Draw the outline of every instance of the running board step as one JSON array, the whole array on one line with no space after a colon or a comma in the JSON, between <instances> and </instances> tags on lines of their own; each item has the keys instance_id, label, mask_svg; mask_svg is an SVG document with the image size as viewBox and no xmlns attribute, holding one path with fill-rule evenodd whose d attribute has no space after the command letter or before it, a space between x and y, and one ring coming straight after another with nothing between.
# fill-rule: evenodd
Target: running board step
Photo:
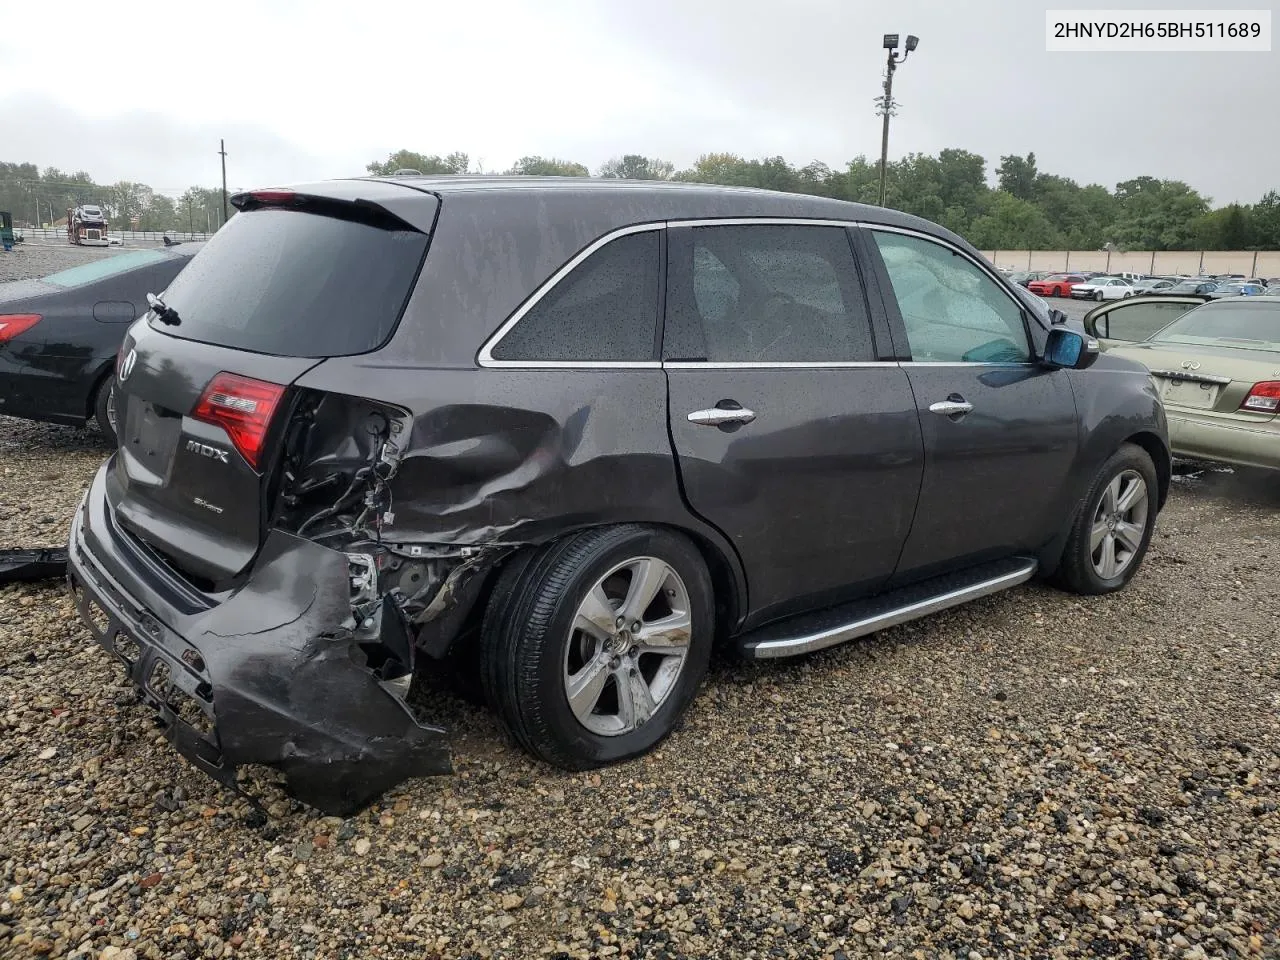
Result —
<instances>
[{"instance_id":1,"label":"running board step","mask_svg":"<svg viewBox=\"0 0 1280 960\"><path fill-rule=\"evenodd\" d=\"M922 617L1026 582L1036 574L1037 563L1034 559L1019 557L986 564L958 573L937 577L871 597L771 624L742 635L737 641L741 654L747 658L762 659L787 657L816 651Z\"/></svg>"}]
</instances>

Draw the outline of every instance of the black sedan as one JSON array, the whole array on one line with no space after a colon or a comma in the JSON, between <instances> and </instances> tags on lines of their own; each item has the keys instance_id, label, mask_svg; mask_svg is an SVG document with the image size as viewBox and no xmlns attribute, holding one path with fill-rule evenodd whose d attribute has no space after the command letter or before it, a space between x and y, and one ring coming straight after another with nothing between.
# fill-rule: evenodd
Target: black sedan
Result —
<instances>
[{"instance_id":1,"label":"black sedan","mask_svg":"<svg viewBox=\"0 0 1280 960\"><path fill-rule=\"evenodd\" d=\"M164 249L139 250L103 258L38 279L0 283L0 414L80 426L95 418L107 438L115 442L114 409L111 399L114 360L130 323L147 311L147 293L162 293L202 244L185 244Z\"/></svg>"}]
</instances>

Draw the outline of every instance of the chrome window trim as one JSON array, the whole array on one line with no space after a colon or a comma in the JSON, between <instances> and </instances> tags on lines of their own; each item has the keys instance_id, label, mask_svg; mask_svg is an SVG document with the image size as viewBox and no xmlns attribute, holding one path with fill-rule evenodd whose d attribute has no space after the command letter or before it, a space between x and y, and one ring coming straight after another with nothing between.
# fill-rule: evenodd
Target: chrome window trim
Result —
<instances>
[{"instance_id":1,"label":"chrome window trim","mask_svg":"<svg viewBox=\"0 0 1280 960\"><path fill-rule=\"evenodd\" d=\"M665 369L813 369L838 368L872 368L897 366L894 360L879 361L813 361L771 362L742 361L738 362L724 361L693 361L664 361L662 365Z\"/></svg>"},{"instance_id":2,"label":"chrome window trim","mask_svg":"<svg viewBox=\"0 0 1280 960\"><path fill-rule=\"evenodd\" d=\"M492 352L505 335L567 276L595 252L617 239L639 233L664 230L665 221L630 225L610 231L589 244L552 274L482 345L477 356L477 365L483 368L550 369L661 369L661 362L657 360L635 361L592 361L504 360L494 358Z\"/></svg>"},{"instance_id":3,"label":"chrome window trim","mask_svg":"<svg viewBox=\"0 0 1280 960\"><path fill-rule=\"evenodd\" d=\"M999 290L1015 307L1023 318L1024 333L1030 360L1024 363L1012 364L1019 366L1034 365L1036 358L1035 347L1026 319L1027 307L1008 290L999 273L982 259L977 258L946 240L923 231L907 228L867 223L862 223L863 228L873 231L896 233L916 237L941 246L965 258L991 279Z\"/></svg>"},{"instance_id":4,"label":"chrome window trim","mask_svg":"<svg viewBox=\"0 0 1280 960\"><path fill-rule=\"evenodd\" d=\"M677 227L744 226L767 226L771 225L788 226L819 226L843 229L859 226L861 222L839 219L827 219L784 217L722 217L690 220L667 220L667 227Z\"/></svg>"},{"instance_id":5,"label":"chrome window trim","mask_svg":"<svg viewBox=\"0 0 1280 960\"><path fill-rule=\"evenodd\" d=\"M1039 363L1035 361L1011 362L976 361L972 362L962 361L901 361L900 365L906 367L949 367L962 368L985 367L1010 368L1019 368L1038 367Z\"/></svg>"},{"instance_id":6,"label":"chrome window trim","mask_svg":"<svg viewBox=\"0 0 1280 960\"><path fill-rule=\"evenodd\" d=\"M562 280L591 255L612 241L631 234L661 230L671 227L695 227L747 225L786 225L819 226L846 229L861 225L859 221L787 217L724 217L689 220L654 221L618 228L599 237L558 269L484 342L477 355L477 366L484 368L534 369L660 369L664 364L660 361L589 361L501 360L493 357L493 351L507 333ZM788 366L843 366L845 362L794 363ZM865 362L847 362L855 365ZM778 365L764 364L769 367Z\"/></svg>"}]
</instances>

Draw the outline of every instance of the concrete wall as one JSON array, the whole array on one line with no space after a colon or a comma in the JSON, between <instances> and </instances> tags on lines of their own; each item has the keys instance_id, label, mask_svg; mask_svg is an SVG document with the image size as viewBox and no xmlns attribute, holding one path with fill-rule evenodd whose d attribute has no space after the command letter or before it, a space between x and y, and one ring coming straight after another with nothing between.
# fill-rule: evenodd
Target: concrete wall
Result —
<instances>
[{"instance_id":1,"label":"concrete wall","mask_svg":"<svg viewBox=\"0 0 1280 960\"><path fill-rule=\"evenodd\" d=\"M1001 251L982 251L994 265L1019 270L1041 270L1062 271L1075 270L1119 272L1126 271L1148 274L1213 274L1236 273L1264 278L1280 277L1280 251L1131 251L1110 253L1093 251Z\"/></svg>"}]
</instances>

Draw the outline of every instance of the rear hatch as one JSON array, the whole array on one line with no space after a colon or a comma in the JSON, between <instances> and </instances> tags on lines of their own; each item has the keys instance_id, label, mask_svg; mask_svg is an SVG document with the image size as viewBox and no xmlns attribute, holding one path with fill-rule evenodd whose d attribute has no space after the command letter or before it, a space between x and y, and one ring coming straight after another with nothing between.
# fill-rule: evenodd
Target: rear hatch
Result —
<instances>
[{"instance_id":1,"label":"rear hatch","mask_svg":"<svg viewBox=\"0 0 1280 960\"><path fill-rule=\"evenodd\" d=\"M327 358L376 351L391 337L411 293L426 253L438 203L434 196L396 185L347 181L301 192L259 191L235 198L241 211L216 234L162 295L162 302L131 328L117 363L118 454L106 488L117 524L161 555L172 567L203 589L219 589L249 565L265 538L269 499L295 380Z\"/></svg>"}]
</instances>

